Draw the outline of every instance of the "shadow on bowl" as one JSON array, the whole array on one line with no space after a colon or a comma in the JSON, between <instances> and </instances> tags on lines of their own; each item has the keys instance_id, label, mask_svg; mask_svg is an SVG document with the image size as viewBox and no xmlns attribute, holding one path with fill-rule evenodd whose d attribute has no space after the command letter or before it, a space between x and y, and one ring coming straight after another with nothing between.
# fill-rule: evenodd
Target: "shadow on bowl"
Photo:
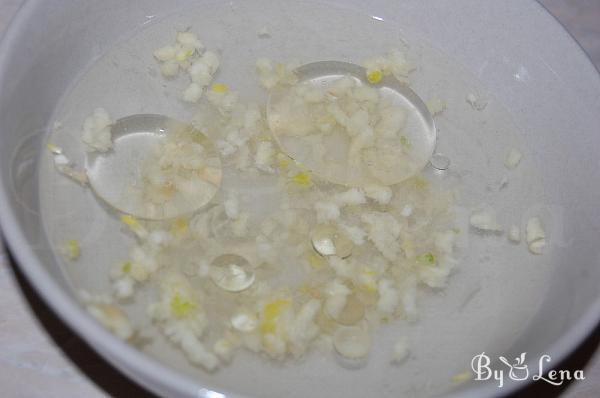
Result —
<instances>
[{"instance_id":1,"label":"shadow on bowl","mask_svg":"<svg viewBox=\"0 0 600 398\"><path fill-rule=\"evenodd\" d=\"M46 332L67 358L90 380L105 393L113 397L146 397L151 398L157 397L127 377L101 357L54 313L44 302L27 280L19 268L10 251L7 249L9 263L16 281L22 292L31 310ZM578 369L584 369L598 348L600 341L600 325L597 325L592 334L569 356L562 362L557 364L556 369L567 369L573 372ZM513 394L506 398L529 397L544 397L551 398L561 396L572 385L572 381L567 381L561 386L556 387L542 381L538 381Z\"/></svg>"}]
</instances>

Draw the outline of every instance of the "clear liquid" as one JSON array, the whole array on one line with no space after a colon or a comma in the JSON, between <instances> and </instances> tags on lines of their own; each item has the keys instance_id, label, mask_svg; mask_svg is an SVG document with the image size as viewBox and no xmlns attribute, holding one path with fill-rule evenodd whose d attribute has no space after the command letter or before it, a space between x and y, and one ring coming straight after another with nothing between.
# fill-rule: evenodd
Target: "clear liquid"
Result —
<instances>
[{"instance_id":1,"label":"clear liquid","mask_svg":"<svg viewBox=\"0 0 600 398\"><path fill-rule=\"evenodd\" d=\"M266 100L254 75L254 62L260 55L283 61L297 60L306 63L327 59L336 59L361 64L364 59L396 47L400 39L405 39L420 68L413 75L413 89L425 100L435 96L447 102L447 110L435 120L439 130L437 149L452 160L450 178L456 178L462 185L461 204L464 210L485 201L511 221L518 222L519 213L530 204L543 202L542 189L519 137L519 130L506 110L492 96L486 110L475 112L464 99L469 92L487 93L484 86L446 55L432 49L389 16L383 15L384 22L373 18L370 13L328 3L304 2L211 2L160 18L137 31L129 40L119 43L93 64L60 101L55 116L64 126L49 138L52 142L63 147L70 157L82 165L84 151L79 139L83 119L101 105L116 119L136 113L166 114L181 120L189 120L195 110L177 99L185 84L183 80L163 81L152 55L153 49L174 41L174 30L190 26L209 48L220 48L223 53L223 65L217 79L242 93L242 98ZM305 361L284 366L274 365L255 355L243 354L229 367L211 376L188 365L181 354L147 328L148 334L157 338L143 350L206 384L247 395L274 397L328 396L343 389L345 396L366 396L395 397L401 395L426 396L448 390L452 376L467 370L473 352L498 352L510 346L543 299L549 268L538 267L523 246L509 246L505 241L469 236L464 258L443 296L423 292L419 305L421 317L417 323L396 322L384 327L373 339L373 350L365 367L351 372L337 366L328 353L326 359L319 354L309 355ZM108 270L112 264L125 258L134 239L123 234L118 219L91 194L56 173L47 154L43 154L40 176L40 199L45 227L50 240L58 245L66 239L78 238L82 247L82 258L77 264L63 264L74 286L96 292L109 291ZM504 176L503 159L506 152L513 145L526 154L517 174L511 174L509 188L502 193L489 192L484 187ZM407 336L414 359L397 368L389 366L390 347L401 334ZM153 299L151 290L143 290L127 308L134 322L147 325L143 308ZM265 25L271 32L271 39L259 39L255 33ZM256 379L266 379L269 383L256 383ZM268 212L268 207L255 210Z\"/></svg>"}]
</instances>

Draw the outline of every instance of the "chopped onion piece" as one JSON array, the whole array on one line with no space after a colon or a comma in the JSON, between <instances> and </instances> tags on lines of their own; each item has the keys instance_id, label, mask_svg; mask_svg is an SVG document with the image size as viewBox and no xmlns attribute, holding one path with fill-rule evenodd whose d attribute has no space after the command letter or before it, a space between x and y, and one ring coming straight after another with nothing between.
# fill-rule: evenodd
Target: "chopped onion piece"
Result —
<instances>
[{"instance_id":1,"label":"chopped onion piece","mask_svg":"<svg viewBox=\"0 0 600 398\"><path fill-rule=\"evenodd\" d=\"M106 110L102 108L97 108L90 116L86 118L83 125L82 140L87 147L86 150L89 152L106 152L112 148L111 126L112 122L110 117Z\"/></svg>"},{"instance_id":2,"label":"chopped onion piece","mask_svg":"<svg viewBox=\"0 0 600 398\"><path fill-rule=\"evenodd\" d=\"M509 169L513 169L517 167L521 160L523 155L520 151L514 148L511 148L507 154L505 160L504 165Z\"/></svg>"},{"instance_id":3,"label":"chopped onion piece","mask_svg":"<svg viewBox=\"0 0 600 398\"><path fill-rule=\"evenodd\" d=\"M509 230L508 235L508 239L513 242L517 243L520 242L521 238L520 235L520 228L516 225L512 225Z\"/></svg>"},{"instance_id":4,"label":"chopped onion piece","mask_svg":"<svg viewBox=\"0 0 600 398\"><path fill-rule=\"evenodd\" d=\"M409 350L407 338L401 337L395 343L393 348L393 352L392 363L396 364L400 364L404 362L408 358L409 354Z\"/></svg>"},{"instance_id":5,"label":"chopped onion piece","mask_svg":"<svg viewBox=\"0 0 600 398\"><path fill-rule=\"evenodd\" d=\"M528 220L526 228L526 240L528 244L529 251L533 254L542 254L544 248L546 244L546 237L544 229L540 219L537 217L533 217Z\"/></svg>"},{"instance_id":6,"label":"chopped onion piece","mask_svg":"<svg viewBox=\"0 0 600 398\"><path fill-rule=\"evenodd\" d=\"M80 256L80 252L81 252L79 243L77 240L71 239L66 241L65 241L62 248L62 251L66 258L72 261L73 261L77 260Z\"/></svg>"},{"instance_id":7,"label":"chopped onion piece","mask_svg":"<svg viewBox=\"0 0 600 398\"><path fill-rule=\"evenodd\" d=\"M426 104L427 108L432 116L435 116L443 112L446 108L446 104L445 102L438 98L433 98L426 102Z\"/></svg>"},{"instance_id":8,"label":"chopped onion piece","mask_svg":"<svg viewBox=\"0 0 600 398\"><path fill-rule=\"evenodd\" d=\"M260 38L270 38L271 36L271 34L268 28L269 27L264 26L258 30L257 35Z\"/></svg>"},{"instance_id":9,"label":"chopped onion piece","mask_svg":"<svg viewBox=\"0 0 600 398\"><path fill-rule=\"evenodd\" d=\"M389 204L393 196L393 192L391 188L386 186L374 185L369 185L363 188L367 197L374 200L378 203L384 205Z\"/></svg>"},{"instance_id":10,"label":"chopped onion piece","mask_svg":"<svg viewBox=\"0 0 600 398\"><path fill-rule=\"evenodd\" d=\"M487 101L482 98L479 96L473 93L469 93L466 97L466 102L469 103L474 110L481 111L487 106Z\"/></svg>"},{"instance_id":11,"label":"chopped onion piece","mask_svg":"<svg viewBox=\"0 0 600 398\"><path fill-rule=\"evenodd\" d=\"M504 231L502 227L497 221L495 212L491 209L484 209L472 213L469 220L471 225L472 226L477 229L483 231L499 232Z\"/></svg>"}]
</instances>

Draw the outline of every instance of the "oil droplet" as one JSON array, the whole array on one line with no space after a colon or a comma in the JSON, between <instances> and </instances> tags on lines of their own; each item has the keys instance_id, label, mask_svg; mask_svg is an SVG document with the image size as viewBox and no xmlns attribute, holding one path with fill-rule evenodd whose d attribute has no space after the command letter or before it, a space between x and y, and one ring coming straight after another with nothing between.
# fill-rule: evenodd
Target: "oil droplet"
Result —
<instances>
[{"instance_id":1,"label":"oil droplet","mask_svg":"<svg viewBox=\"0 0 600 398\"><path fill-rule=\"evenodd\" d=\"M221 288L227 291L234 292L239 292L248 288L255 282L255 274L249 261L239 255L231 254L225 254L218 257L211 262L210 276L214 283Z\"/></svg>"},{"instance_id":2,"label":"oil droplet","mask_svg":"<svg viewBox=\"0 0 600 398\"><path fill-rule=\"evenodd\" d=\"M431 163L432 167L438 170L444 171L448 169L451 163L449 158L444 155L440 153L436 153L434 154L433 154L430 160L430 165Z\"/></svg>"},{"instance_id":3,"label":"oil droplet","mask_svg":"<svg viewBox=\"0 0 600 398\"><path fill-rule=\"evenodd\" d=\"M352 241L343 234L334 226L322 224L314 228L310 235L312 245L316 252L323 256L337 256L341 258L348 258L352 253L353 245Z\"/></svg>"},{"instance_id":4,"label":"oil droplet","mask_svg":"<svg viewBox=\"0 0 600 398\"><path fill-rule=\"evenodd\" d=\"M364 357L370 352L371 340L367 331L360 327L356 326L352 326L350 327L341 327L336 330L333 337L333 344L336 351L345 358L352 359L359 359Z\"/></svg>"}]
</instances>

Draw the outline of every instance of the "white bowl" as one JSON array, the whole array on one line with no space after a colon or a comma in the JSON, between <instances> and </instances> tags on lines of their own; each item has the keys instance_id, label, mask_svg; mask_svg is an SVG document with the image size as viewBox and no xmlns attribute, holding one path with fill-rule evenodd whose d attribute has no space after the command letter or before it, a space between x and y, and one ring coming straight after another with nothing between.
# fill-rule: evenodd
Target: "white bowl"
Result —
<instances>
[{"instance_id":1,"label":"white bowl","mask_svg":"<svg viewBox=\"0 0 600 398\"><path fill-rule=\"evenodd\" d=\"M517 390L526 383L507 379L501 390L495 381L475 381L453 386L444 370L450 362L456 370L470 370L468 358L487 349L477 337L493 332L490 339L498 343L488 350L511 358L525 351L531 370L537 369L537 358L548 353L556 365L590 333L600 320L600 247L597 243L600 229L600 164L597 153L600 146L600 76L579 46L537 2L524 0L382 1L275 2L155 1L52 2L29 0L20 11L0 46L0 223L8 245L27 277L50 306L103 357L143 386L162 395L189 397L256 396L392 396L410 393L415 396L430 396L441 391L456 397L493 397ZM507 207L522 216L541 213L548 222L548 252L530 263L523 247L524 267L547 267L545 290L527 290L521 277L497 281L491 306L502 313L493 313L482 306L476 317L462 320L459 313L439 315L439 330L423 330L424 345L445 347L436 354L413 358L404 367L390 367L384 357L395 329L390 327L377 343L368 368L356 372L340 368L328 358L281 366L259 361L260 365L246 366L243 360L221 374L210 375L186 365L179 356L150 350L147 355L116 339L93 321L75 300L72 285L90 287L90 280L105 278L105 271L81 262L79 271L65 268L55 259L40 215L38 165L42 151L40 143L46 135L61 98L74 89L81 74L116 43L178 11L177 28L185 28L187 6L203 7L203 16L190 22L201 30L217 25L201 35L206 43L224 43L225 74L235 74L237 59L253 61L260 51L286 59L300 55L308 60L330 50L336 58L356 59L378 50L401 38L429 42L477 77L498 103L506 107L520 128L519 135L528 156L527 165L537 171L544 194L543 201L518 204L519 194L527 198L527 186L515 193L517 204ZM100 93L81 102L81 110L102 102L100 97L130 98L122 104L123 112L136 113L144 94L125 88L127 73L115 87L90 87ZM260 42L260 49L238 44L242 37L254 37L260 26L248 31L249 21L263 21L273 31L273 40ZM449 283L448 298L464 289L459 275ZM240 21L236 26L218 13L228 8ZM170 41L169 36L155 36L148 49ZM369 36L365 32L378 31L377 23L385 25L386 36ZM334 14L321 12L324 5L340 9ZM492 274L491 267L482 265L478 272ZM325 32L330 33L327 41L314 40ZM242 88L250 74L237 78ZM131 67L141 67L149 61L141 59ZM149 99L150 107L160 105L161 100ZM81 282L81 273L90 274L86 283ZM433 324L424 319L422 329ZM278 34L288 37L288 41L278 39ZM470 332L460 328L472 324ZM507 262L516 257L500 257Z\"/></svg>"}]
</instances>

